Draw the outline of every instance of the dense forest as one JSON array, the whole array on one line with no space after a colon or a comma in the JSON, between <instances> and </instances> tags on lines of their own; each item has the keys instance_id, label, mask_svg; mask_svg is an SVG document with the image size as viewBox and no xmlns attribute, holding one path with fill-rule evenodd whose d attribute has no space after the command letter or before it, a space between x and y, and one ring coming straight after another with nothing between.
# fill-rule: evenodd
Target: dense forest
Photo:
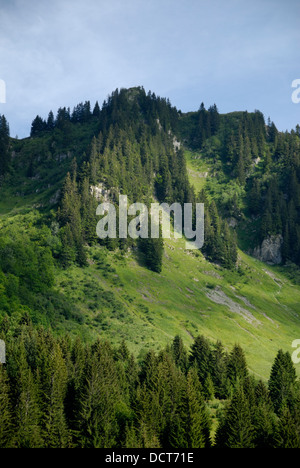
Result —
<instances>
[{"instance_id":1,"label":"dense forest","mask_svg":"<svg viewBox=\"0 0 300 468\"><path fill-rule=\"evenodd\" d=\"M34 178L44 165L45 169L53 166L59 146L65 152L73 155L62 187L57 214L63 251L62 263L66 266L75 261L80 265L85 265L84 245L91 245L100 240L96 238L95 227L97 223L96 208L99 201L95 196L99 186L117 206L119 194L126 194L131 203L140 202L148 204L154 201L169 203L187 203L206 202L206 241L204 250L208 258L230 268L234 267L237 259L237 248L235 234L230 231L225 220L222 219L215 203L206 199L205 194L197 194L189 182L183 149L173 144L179 127L179 113L168 100L157 97L152 93L146 94L142 87L129 90L115 91L103 105L101 111L97 102L93 111L89 102L79 104L73 111L62 107L58 110L56 118L51 110L47 121L38 116L32 122L31 139L20 144L16 141L9 146L9 129L3 116L4 149L1 158L4 168L2 177L12 177L19 173L21 165L27 178ZM163 247L162 239L149 239L148 242L136 242L137 246L145 253L147 266L159 273L161 269ZM125 249L132 246L131 239L107 239L101 243L111 249L120 248ZM17 165L11 158L12 149L20 155Z\"/></svg>"},{"instance_id":2,"label":"dense forest","mask_svg":"<svg viewBox=\"0 0 300 468\"><path fill-rule=\"evenodd\" d=\"M139 201L147 204L154 200L168 203L190 203L203 202L206 206L205 244L203 250L209 259L229 268L234 267L237 259L236 246L239 240L228 226L226 219L232 215L239 221L250 218L258 228L249 240L250 245L260 245L264 239L274 236L281 236L283 262L300 263L300 131L299 126L290 132L280 133L270 119L266 122L261 112L236 112L221 116L215 103L206 110L202 102L198 112L183 114L171 105L167 99L163 99L150 92L146 94L143 88L117 90L104 102L102 108L96 103L93 110L89 101L77 105L72 111L68 108L59 108L56 118L51 110L46 121L39 116L33 120L30 140L20 142L9 139L9 127L4 116L0 119L0 177L16 176L22 164L28 178L34 178L42 167L53 167L58 151L74 157L69 160L68 173L65 173L63 215L58 220L63 229L62 236L75 252L70 256L82 258L82 244L96 241L94 230L91 225L95 223L95 191L91 194L91 187L101 187L117 205L119 194L126 194L132 203ZM196 152L204 159L208 158L213 166L213 173L206 188L198 194L189 183L184 153L184 146ZM215 192L223 189L223 195L229 182L233 188L225 201ZM120 247L120 243L107 241L111 248ZM12 158L12 153L20 155L16 163ZM73 206L74 213L68 212L68 203ZM159 261L154 270L160 271ZM128 245L122 241L123 247Z\"/></svg>"},{"instance_id":3,"label":"dense forest","mask_svg":"<svg viewBox=\"0 0 300 468\"><path fill-rule=\"evenodd\" d=\"M21 321L12 325L5 318L0 325L0 337L5 339L9 358L6 366L0 366L0 447L33 448L249 448L299 448L300 392L295 370L290 355L280 350L275 358L267 384L257 380L249 374L243 350L236 344L230 352L226 352L221 342L213 344L202 336L196 337L190 349L185 348L180 337L176 336L170 345L158 354L150 351L138 362L128 349L125 342L115 349L107 342L99 340L89 346L78 338L75 342L67 336L56 338L46 329L33 327L28 316L24 316Z\"/></svg>"}]
</instances>

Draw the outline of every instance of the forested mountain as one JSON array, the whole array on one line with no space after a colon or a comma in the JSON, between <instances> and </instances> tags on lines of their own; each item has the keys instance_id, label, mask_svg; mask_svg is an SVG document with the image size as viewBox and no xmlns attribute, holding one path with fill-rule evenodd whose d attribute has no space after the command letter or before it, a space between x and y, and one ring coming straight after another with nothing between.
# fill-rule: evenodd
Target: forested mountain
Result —
<instances>
[{"instance_id":1,"label":"forested mountain","mask_svg":"<svg viewBox=\"0 0 300 468\"><path fill-rule=\"evenodd\" d=\"M300 333L299 305L300 227L300 128L282 134L260 111L220 114L215 103L206 109L202 102L197 112L181 113L170 102L140 88L115 90L103 104L79 103L73 110L63 107L45 117L37 116L32 123L30 137L21 140L10 138L7 118L0 116L0 335L7 344L7 367L0 367L0 446L29 447L252 447L280 447L299 446L299 390L296 372L287 349ZM129 203L141 202L148 206L153 202L192 203L195 227L195 203L205 203L205 242L201 251L187 251L179 239L98 239L96 207L106 199L118 208L119 194L128 196ZM249 254L268 263L258 263Z\"/></svg>"},{"instance_id":2,"label":"forested mountain","mask_svg":"<svg viewBox=\"0 0 300 468\"><path fill-rule=\"evenodd\" d=\"M12 330L6 320L1 323L1 336L5 337L10 357L6 369L0 366L0 448L8 448L212 448L299 448L299 390L294 366L289 355L279 351L273 364L268 384L258 381L249 375L243 350L237 345L227 354L221 342L212 345L203 335L196 337L190 350L186 349L180 337L176 336L171 344L157 355L151 350L139 364L123 342L118 348L112 348L108 342L98 340L92 345L86 345L79 339L72 341L67 335L58 339L42 329L36 330L28 320ZM216 430L216 416L211 412L217 403L220 421Z\"/></svg>"}]
</instances>

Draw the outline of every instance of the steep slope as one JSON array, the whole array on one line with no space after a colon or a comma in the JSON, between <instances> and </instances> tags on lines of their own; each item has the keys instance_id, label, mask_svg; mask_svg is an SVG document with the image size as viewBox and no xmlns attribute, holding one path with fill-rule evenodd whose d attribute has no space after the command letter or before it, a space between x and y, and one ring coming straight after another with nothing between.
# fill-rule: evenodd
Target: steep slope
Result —
<instances>
[{"instance_id":1,"label":"steep slope","mask_svg":"<svg viewBox=\"0 0 300 468\"><path fill-rule=\"evenodd\" d=\"M221 340L228 350L236 343L240 344L245 351L250 368L259 377L266 378L269 374L274 357L278 349L293 352L292 343L300 334L300 318L299 313L300 287L294 284L286 275L283 267L276 267L264 264L239 251L239 271L228 271L208 262L200 252L194 253L185 249L185 240L169 239L164 241L165 247L162 273L159 275L146 269L135 253L122 254L118 251L114 253L96 247L90 250L90 266L84 270L74 267L65 272L61 271L57 278L57 287L79 307L85 318L84 326L87 330L87 334L104 336L115 342L125 339L130 347L137 355L145 353L147 349L160 349L171 341L177 334L181 335L184 342L189 345L195 336L202 334L214 341ZM103 294L112 301L113 307L104 309L100 306Z\"/></svg>"},{"instance_id":2,"label":"steep slope","mask_svg":"<svg viewBox=\"0 0 300 468\"><path fill-rule=\"evenodd\" d=\"M124 338L135 355L142 356L150 349L160 349L171 342L175 335L180 334L185 344L190 344L195 336L203 334L214 342L220 339L229 351L236 342L243 347L251 370L257 377L268 378L275 354L281 348L292 353L292 342L300 337L300 287L296 283L298 271L295 266L273 266L264 264L245 253L250 249L261 221L248 215L245 175L242 157L237 160L238 148L233 138L232 147L236 153L228 160L221 157L222 135L229 149L227 126L232 130L251 121L261 129L260 113L245 118L242 112L219 118L216 108L197 114L181 115L164 100L143 93L140 88L113 94L100 112L96 105L92 114L88 105L77 106L72 115L60 108L55 125L35 119L30 140L12 141L11 172L1 186L0 221L3 242L0 246L3 272L0 278L3 294L0 316L21 317L27 312L36 323L52 327L57 334L79 334L89 341L99 336L119 344ZM238 259L236 268L224 268L211 257L209 262L205 251L186 251L184 239L165 239L161 274L146 269L144 255L134 243L112 245L87 238L87 228L78 229L85 221L82 202L84 181L90 186L100 186L113 197L119 192L126 193L133 199L141 195L146 202L153 193L162 201L195 201L199 192L205 190L206 201L215 203L223 216L238 234ZM34 245L37 254L36 269L16 269L14 262L6 261L8 252L26 252L26 260ZM256 141L253 137L251 153L243 152L250 169L264 173L259 161L253 166L252 160L256 154L255 143L262 142L262 133L258 132ZM72 174L68 182L74 196L69 204L63 202L64 186L68 172ZM48 277L40 278L38 252L51 268ZM80 267L78 247L72 236L78 236L83 242L86 257ZM179 138L185 144L179 152L177 142ZM89 228L95 233L95 217ZM72 235L65 236L68 224ZM208 130L207 118L209 114L211 119ZM62 211L57 213L58 204ZM74 214L76 222L71 221Z\"/></svg>"}]
</instances>

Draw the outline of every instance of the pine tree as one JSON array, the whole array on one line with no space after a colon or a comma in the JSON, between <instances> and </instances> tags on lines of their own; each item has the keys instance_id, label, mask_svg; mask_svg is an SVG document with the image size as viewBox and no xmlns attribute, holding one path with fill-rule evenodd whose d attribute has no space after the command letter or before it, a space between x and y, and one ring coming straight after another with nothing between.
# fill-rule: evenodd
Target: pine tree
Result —
<instances>
[{"instance_id":1,"label":"pine tree","mask_svg":"<svg viewBox=\"0 0 300 468\"><path fill-rule=\"evenodd\" d=\"M46 384L47 391L45 395L45 406L43 426L43 430L45 442L45 448L67 448L69 443L69 433L65 413L64 403L67 391L67 384L68 378L66 365L64 361L61 349L59 345L55 343L51 352L49 359L49 366Z\"/></svg>"},{"instance_id":2,"label":"pine tree","mask_svg":"<svg viewBox=\"0 0 300 468\"><path fill-rule=\"evenodd\" d=\"M141 252L143 252L145 260L146 267L156 273L160 274L162 270L163 264L164 243L163 241L161 224L159 227L159 237L157 238L151 237L150 228L151 224L149 219L148 225L149 233L149 238L139 238L138 243L139 248Z\"/></svg>"},{"instance_id":3,"label":"pine tree","mask_svg":"<svg viewBox=\"0 0 300 468\"><path fill-rule=\"evenodd\" d=\"M195 338L194 342L191 347L190 360L190 365L196 364L200 381L202 386L210 373L211 365L211 351L210 344L207 339L203 336L199 336Z\"/></svg>"},{"instance_id":4,"label":"pine tree","mask_svg":"<svg viewBox=\"0 0 300 468\"><path fill-rule=\"evenodd\" d=\"M274 448L276 445L275 439L276 421L273 406L270 397L268 389L264 383L260 380L257 384L255 390L255 403L252 409L253 416L252 417L254 429L254 440L255 448Z\"/></svg>"},{"instance_id":5,"label":"pine tree","mask_svg":"<svg viewBox=\"0 0 300 468\"><path fill-rule=\"evenodd\" d=\"M211 446L210 433L210 422L207 410L205 404L202 392L202 387L199 381L196 367L192 367L189 371L187 377L187 409L188 413L187 424L187 428L188 446L191 448L208 448Z\"/></svg>"},{"instance_id":6,"label":"pine tree","mask_svg":"<svg viewBox=\"0 0 300 468\"><path fill-rule=\"evenodd\" d=\"M41 132L47 130L47 123L39 116L37 116L33 121L32 123L30 136L33 137L39 136Z\"/></svg>"},{"instance_id":7,"label":"pine tree","mask_svg":"<svg viewBox=\"0 0 300 468\"><path fill-rule=\"evenodd\" d=\"M55 120L54 115L52 111L50 111L48 116L47 123L46 127L48 131L50 131L54 130L55 126Z\"/></svg>"},{"instance_id":8,"label":"pine tree","mask_svg":"<svg viewBox=\"0 0 300 468\"><path fill-rule=\"evenodd\" d=\"M188 358L186 350L183 343L182 338L178 335L176 335L172 343L171 348L172 355L174 359L176 366L178 366L185 373L188 367Z\"/></svg>"},{"instance_id":9,"label":"pine tree","mask_svg":"<svg viewBox=\"0 0 300 468\"><path fill-rule=\"evenodd\" d=\"M217 448L254 448L254 429L251 420L251 415L249 405L242 388L238 388L235 392L222 420L221 420L216 433L215 444Z\"/></svg>"},{"instance_id":10,"label":"pine tree","mask_svg":"<svg viewBox=\"0 0 300 468\"><path fill-rule=\"evenodd\" d=\"M19 391L20 393L16 409L16 429L15 436L16 440L15 445L18 448L43 448L43 443L41 423L41 414L39 404L38 389L30 368L26 365L20 369Z\"/></svg>"},{"instance_id":11,"label":"pine tree","mask_svg":"<svg viewBox=\"0 0 300 468\"><path fill-rule=\"evenodd\" d=\"M233 387L234 388L240 384L242 384L248 376L248 371L245 357L244 352L240 345L236 344L233 348L228 358L227 367L227 375L230 382Z\"/></svg>"},{"instance_id":12,"label":"pine tree","mask_svg":"<svg viewBox=\"0 0 300 468\"><path fill-rule=\"evenodd\" d=\"M76 246L70 225L69 223L61 229L60 234L62 245L62 249L60 255L60 261L61 265L65 268L67 268L73 264L71 263L74 263L76 259Z\"/></svg>"},{"instance_id":13,"label":"pine tree","mask_svg":"<svg viewBox=\"0 0 300 468\"><path fill-rule=\"evenodd\" d=\"M96 101L93 111L93 116L97 118L99 118L101 114L100 106L99 105L98 101Z\"/></svg>"},{"instance_id":14,"label":"pine tree","mask_svg":"<svg viewBox=\"0 0 300 468\"><path fill-rule=\"evenodd\" d=\"M135 449L142 448L141 442L136 429L133 423L129 424L126 424L125 434L125 438L124 447L127 449L132 448L130 449Z\"/></svg>"},{"instance_id":15,"label":"pine tree","mask_svg":"<svg viewBox=\"0 0 300 468\"><path fill-rule=\"evenodd\" d=\"M10 141L9 136L9 126L5 117L6 116L0 115L0 177L6 174L10 167L11 158L9 150Z\"/></svg>"},{"instance_id":16,"label":"pine tree","mask_svg":"<svg viewBox=\"0 0 300 468\"><path fill-rule=\"evenodd\" d=\"M248 195L248 204L251 214L256 215L261 214L262 202L261 185L259 179L255 178L252 183L252 186Z\"/></svg>"},{"instance_id":17,"label":"pine tree","mask_svg":"<svg viewBox=\"0 0 300 468\"><path fill-rule=\"evenodd\" d=\"M278 352L271 370L270 378L268 383L270 395L272 401L277 415L285 405L291 405L293 400L293 394L296 382L296 371L290 355L288 352L284 353L281 349Z\"/></svg>"},{"instance_id":18,"label":"pine tree","mask_svg":"<svg viewBox=\"0 0 300 468\"><path fill-rule=\"evenodd\" d=\"M10 397L10 389L9 382L6 371L2 365L0 365L0 448L13 448L12 443L13 428L12 423L12 411Z\"/></svg>"},{"instance_id":19,"label":"pine tree","mask_svg":"<svg viewBox=\"0 0 300 468\"><path fill-rule=\"evenodd\" d=\"M226 392L227 368L227 353L225 352L223 344L219 340L217 342L212 350L211 357L211 370L212 378L214 386L216 398L222 399L227 397Z\"/></svg>"},{"instance_id":20,"label":"pine tree","mask_svg":"<svg viewBox=\"0 0 300 468\"><path fill-rule=\"evenodd\" d=\"M62 200L58 213L58 218L64 227L62 231L62 243L63 247L62 258L63 264L66 268L73 260L73 256L75 252L77 262L81 266L86 266L87 262L86 254L83 243L84 243L81 210L80 196L78 192L78 186L76 181L77 175L77 165L74 159L72 170L73 174L68 173L64 184ZM83 208L84 214L86 217L87 228L90 232L91 227L88 225L91 214L91 207L93 203L92 196L88 201L89 205ZM84 201L88 196L86 193L86 184L84 187Z\"/></svg>"},{"instance_id":21,"label":"pine tree","mask_svg":"<svg viewBox=\"0 0 300 468\"><path fill-rule=\"evenodd\" d=\"M276 434L276 447L281 448L300 448L300 438L299 429L295 423L295 421L288 407L287 406L283 406L280 411L279 416L279 420L277 429Z\"/></svg>"},{"instance_id":22,"label":"pine tree","mask_svg":"<svg viewBox=\"0 0 300 468\"><path fill-rule=\"evenodd\" d=\"M108 448L115 445L118 432L118 428L116 414L116 410L120 397L120 391L118 375L118 371L115 365L113 354L108 344L97 342L93 347L92 353L89 358L86 373L86 381L82 392L81 403L81 408L78 417L78 446L84 448Z\"/></svg>"}]
</instances>

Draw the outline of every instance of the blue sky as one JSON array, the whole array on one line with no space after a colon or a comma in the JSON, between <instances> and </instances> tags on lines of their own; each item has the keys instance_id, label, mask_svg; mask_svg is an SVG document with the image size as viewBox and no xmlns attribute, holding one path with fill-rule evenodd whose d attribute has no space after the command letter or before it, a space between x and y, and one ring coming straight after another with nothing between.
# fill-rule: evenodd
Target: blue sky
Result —
<instances>
[{"instance_id":1,"label":"blue sky","mask_svg":"<svg viewBox=\"0 0 300 468\"><path fill-rule=\"evenodd\" d=\"M262 111L266 119L270 116L280 131L290 130L300 123L300 105L292 102L292 81L300 78L300 26L300 0L162 0L34 0L0 0L0 79L6 82L6 104L0 104L0 113L5 114L9 122L12 136L25 137L29 135L31 123L37 113L46 119L49 112L64 106L72 108L80 102L90 100L93 106L97 99L100 105L113 90L124 87L140 86L170 100L173 105L185 112L198 109L202 100L206 106L216 103L221 113L239 110Z\"/></svg>"}]
</instances>

